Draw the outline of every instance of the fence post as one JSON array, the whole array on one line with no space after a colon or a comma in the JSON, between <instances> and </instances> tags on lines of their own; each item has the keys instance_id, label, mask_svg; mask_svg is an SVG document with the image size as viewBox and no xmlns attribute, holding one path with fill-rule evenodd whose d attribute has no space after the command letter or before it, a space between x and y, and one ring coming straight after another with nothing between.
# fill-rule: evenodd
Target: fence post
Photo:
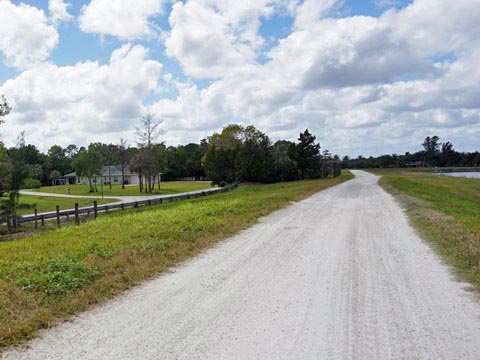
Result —
<instances>
[{"instance_id":1,"label":"fence post","mask_svg":"<svg viewBox=\"0 0 480 360\"><path fill-rule=\"evenodd\" d=\"M56 205L56 216L57 226L59 229L60 225L60 209L59 205Z\"/></svg>"},{"instance_id":2,"label":"fence post","mask_svg":"<svg viewBox=\"0 0 480 360\"><path fill-rule=\"evenodd\" d=\"M125 208L125 204L123 203L121 203L121 209L123 212Z\"/></svg>"},{"instance_id":3,"label":"fence post","mask_svg":"<svg viewBox=\"0 0 480 360\"><path fill-rule=\"evenodd\" d=\"M137 200L134 205L134 208L138 208L139 205Z\"/></svg>"},{"instance_id":4,"label":"fence post","mask_svg":"<svg viewBox=\"0 0 480 360\"><path fill-rule=\"evenodd\" d=\"M97 200L93 201L94 207L94 219L98 218L97 217L97 201L95 201Z\"/></svg>"},{"instance_id":5,"label":"fence post","mask_svg":"<svg viewBox=\"0 0 480 360\"><path fill-rule=\"evenodd\" d=\"M35 225L35 229L38 229L38 210L36 207L34 210L34 217Z\"/></svg>"},{"instance_id":6,"label":"fence post","mask_svg":"<svg viewBox=\"0 0 480 360\"><path fill-rule=\"evenodd\" d=\"M15 216L13 216L7 215L7 225L9 228L9 229L13 228L16 229L17 227L17 221Z\"/></svg>"},{"instance_id":7,"label":"fence post","mask_svg":"<svg viewBox=\"0 0 480 360\"><path fill-rule=\"evenodd\" d=\"M148 199L148 205L151 206L152 204L152 203L151 199Z\"/></svg>"},{"instance_id":8,"label":"fence post","mask_svg":"<svg viewBox=\"0 0 480 360\"><path fill-rule=\"evenodd\" d=\"M45 225L45 215L41 215L41 226L44 227Z\"/></svg>"},{"instance_id":9,"label":"fence post","mask_svg":"<svg viewBox=\"0 0 480 360\"><path fill-rule=\"evenodd\" d=\"M75 203L75 221L76 225L79 225L80 221L79 220L79 204L77 203Z\"/></svg>"}]
</instances>

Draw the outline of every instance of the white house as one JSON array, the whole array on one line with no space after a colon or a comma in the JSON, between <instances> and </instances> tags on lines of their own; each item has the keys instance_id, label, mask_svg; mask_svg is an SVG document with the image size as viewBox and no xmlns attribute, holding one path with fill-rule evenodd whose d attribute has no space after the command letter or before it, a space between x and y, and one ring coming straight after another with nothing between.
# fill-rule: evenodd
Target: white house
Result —
<instances>
[{"instance_id":1,"label":"white house","mask_svg":"<svg viewBox=\"0 0 480 360\"><path fill-rule=\"evenodd\" d=\"M109 184L109 179L111 179L112 185L118 184L122 184L122 175L121 166L102 166L102 175L97 176L92 179L92 183L101 184L102 180L104 185ZM88 178L84 177L78 177L75 172L74 172L64 175L64 184L89 184ZM130 172L129 168L125 166L125 184L139 184L139 177L137 174Z\"/></svg>"}]
</instances>

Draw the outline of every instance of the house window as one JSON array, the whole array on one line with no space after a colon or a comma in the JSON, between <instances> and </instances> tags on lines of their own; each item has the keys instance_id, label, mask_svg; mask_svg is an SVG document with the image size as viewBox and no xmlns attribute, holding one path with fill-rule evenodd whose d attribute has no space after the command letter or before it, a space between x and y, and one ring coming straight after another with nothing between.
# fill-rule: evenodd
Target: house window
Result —
<instances>
[{"instance_id":1,"label":"house window","mask_svg":"<svg viewBox=\"0 0 480 360\"><path fill-rule=\"evenodd\" d=\"M114 177L114 182L117 183L118 183L119 180L117 176Z\"/></svg>"}]
</instances>

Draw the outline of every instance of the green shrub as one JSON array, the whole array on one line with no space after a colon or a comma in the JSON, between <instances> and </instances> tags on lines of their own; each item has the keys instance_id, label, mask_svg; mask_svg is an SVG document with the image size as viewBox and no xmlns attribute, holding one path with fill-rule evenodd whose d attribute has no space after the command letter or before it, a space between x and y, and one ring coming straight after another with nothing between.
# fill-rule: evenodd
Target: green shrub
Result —
<instances>
[{"instance_id":1,"label":"green shrub","mask_svg":"<svg viewBox=\"0 0 480 360\"><path fill-rule=\"evenodd\" d=\"M24 180L22 184L22 189L37 189L41 187L42 186L42 182L41 184L40 180L32 178L28 178Z\"/></svg>"}]
</instances>

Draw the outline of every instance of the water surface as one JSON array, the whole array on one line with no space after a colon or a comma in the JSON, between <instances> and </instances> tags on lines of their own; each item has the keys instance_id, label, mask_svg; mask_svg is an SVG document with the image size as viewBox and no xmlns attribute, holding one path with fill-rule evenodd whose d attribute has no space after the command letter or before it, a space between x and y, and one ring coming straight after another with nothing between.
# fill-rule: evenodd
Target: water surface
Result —
<instances>
[{"instance_id":1,"label":"water surface","mask_svg":"<svg viewBox=\"0 0 480 360\"><path fill-rule=\"evenodd\" d=\"M474 178L479 178L480 180L480 172L453 172L449 173L444 173L444 175L455 177Z\"/></svg>"}]
</instances>

